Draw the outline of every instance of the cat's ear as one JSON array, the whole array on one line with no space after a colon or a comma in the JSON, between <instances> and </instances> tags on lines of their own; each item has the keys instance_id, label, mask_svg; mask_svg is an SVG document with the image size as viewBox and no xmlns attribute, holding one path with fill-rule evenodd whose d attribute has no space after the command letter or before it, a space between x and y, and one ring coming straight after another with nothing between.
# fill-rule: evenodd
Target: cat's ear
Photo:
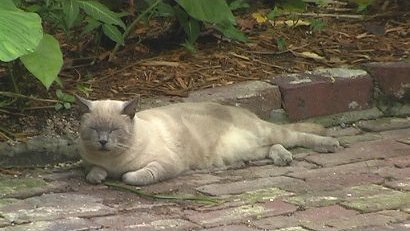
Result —
<instances>
[{"instance_id":1,"label":"cat's ear","mask_svg":"<svg viewBox=\"0 0 410 231\"><path fill-rule=\"evenodd\" d=\"M80 109L81 114L88 113L90 112L90 108L91 108L92 101L86 99L79 96L75 94L74 94L76 98L77 105L79 106L79 111Z\"/></svg>"},{"instance_id":2,"label":"cat's ear","mask_svg":"<svg viewBox=\"0 0 410 231\"><path fill-rule=\"evenodd\" d=\"M128 116L132 119L133 119L136 113L140 106L140 95L137 95L137 96L130 100L124 103L122 112L120 113L123 114L124 114Z\"/></svg>"}]
</instances>

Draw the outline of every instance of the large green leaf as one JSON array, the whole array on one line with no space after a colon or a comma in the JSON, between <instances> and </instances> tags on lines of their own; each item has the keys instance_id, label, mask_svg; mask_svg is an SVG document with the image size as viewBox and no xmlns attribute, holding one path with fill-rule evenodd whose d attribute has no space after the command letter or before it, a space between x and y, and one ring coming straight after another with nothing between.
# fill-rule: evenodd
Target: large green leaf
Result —
<instances>
[{"instance_id":1,"label":"large green leaf","mask_svg":"<svg viewBox=\"0 0 410 231\"><path fill-rule=\"evenodd\" d=\"M18 9L12 0L2 0L2 4L0 6L1 9L14 10L18 10Z\"/></svg>"},{"instance_id":2,"label":"large green leaf","mask_svg":"<svg viewBox=\"0 0 410 231\"><path fill-rule=\"evenodd\" d=\"M63 64L63 58L62 53L60 49L58 41L51 35L45 34L39 44L37 48L34 52L27 55L21 57L21 60L27 69L37 78L41 81L44 86L48 89L52 83L56 80L57 76L60 71Z\"/></svg>"},{"instance_id":3,"label":"large green leaf","mask_svg":"<svg viewBox=\"0 0 410 231\"><path fill-rule=\"evenodd\" d=\"M34 51L38 45L43 36L43 33L41 23L41 18L35 13L30 13L17 9L14 4L10 3L10 0L2 0L0 7L0 60L6 62L11 61L23 55L28 54Z\"/></svg>"},{"instance_id":4,"label":"large green leaf","mask_svg":"<svg viewBox=\"0 0 410 231\"><path fill-rule=\"evenodd\" d=\"M69 30L72 26L73 26L79 14L79 6L76 0L64 0L66 1L62 1L62 7L64 15L65 22Z\"/></svg>"},{"instance_id":5,"label":"large green leaf","mask_svg":"<svg viewBox=\"0 0 410 231\"><path fill-rule=\"evenodd\" d=\"M186 12L180 8L178 7L179 8L175 8L175 13L177 18L179 22L182 26L188 38L187 42L191 44L191 45L195 43L195 42L199 36L200 32L200 26L199 21L193 18L190 18Z\"/></svg>"},{"instance_id":6,"label":"large green leaf","mask_svg":"<svg viewBox=\"0 0 410 231\"><path fill-rule=\"evenodd\" d=\"M225 37L237 40L237 41L246 42L248 39L243 32L237 29L233 24L227 23L220 23L216 25L216 27Z\"/></svg>"},{"instance_id":7,"label":"large green leaf","mask_svg":"<svg viewBox=\"0 0 410 231\"><path fill-rule=\"evenodd\" d=\"M210 23L221 23L227 21L235 25L235 18L225 0L177 0L177 3L192 17L198 20Z\"/></svg>"},{"instance_id":8,"label":"large green leaf","mask_svg":"<svg viewBox=\"0 0 410 231\"><path fill-rule=\"evenodd\" d=\"M126 28L125 24L121 20L118 14L114 12L109 9L104 5L96 1L91 1L79 0L77 1L81 9L83 9L89 16L94 18L107 24L117 25L123 28L124 29Z\"/></svg>"},{"instance_id":9,"label":"large green leaf","mask_svg":"<svg viewBox=\"0 0 410 231\"><path fill-rule=\"evenodd\" d=\"M124 43L124 39L122 34L118 29L117 27L109 24L103 24L102 27L104 34L108 36L109 38L117 43L121 44L122 46Z\"/></svg>"}]
</instances>

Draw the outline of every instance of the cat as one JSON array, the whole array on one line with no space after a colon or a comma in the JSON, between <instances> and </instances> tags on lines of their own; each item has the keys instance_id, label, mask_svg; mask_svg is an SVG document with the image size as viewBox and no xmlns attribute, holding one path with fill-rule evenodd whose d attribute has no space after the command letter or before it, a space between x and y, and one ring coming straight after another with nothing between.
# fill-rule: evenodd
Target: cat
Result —
<instances>
[{"instance_id":1,"label":"cat","mask_svg":"<svg viewBox=\"0 0 410 231\"><path fill-rule=\"evenodd\" d=\"M94 184L100 183L108 177L121 178L124 183L132 185L148 185L177 176L187 170L202 169L227 166L234 163L268 158L272 159L274 164L280 166L288 165L292 160L292 154L285 148L299 146L311 148L319 152L336 152L340 147L339 142L334 138L296 131L289 128L318 130L319 125L310 124L278 125L262 120L246 109L209 102L199 103L178 103L136 112L139 104L139 99L135 98L128 101L106 100L99 100L93 101L77 96L77 101L83 114L81 119L79 144L83 160L92 166L86 177L87 181Z\"/></svg>"}]
</instances>

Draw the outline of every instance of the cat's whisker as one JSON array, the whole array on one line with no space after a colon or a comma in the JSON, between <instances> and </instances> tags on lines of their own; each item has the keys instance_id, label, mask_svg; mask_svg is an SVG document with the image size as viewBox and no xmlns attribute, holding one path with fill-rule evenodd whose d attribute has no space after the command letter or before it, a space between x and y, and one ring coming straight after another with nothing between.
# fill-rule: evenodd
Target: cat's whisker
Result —
<instances>
[{"instance_id":1,"label":"cat's whisker","mask_svg":"<svg viewBox=\"0 0 410 231\"><path fill-rule=\"evenodd\" d=\"M132 146L125 144L121 143L117 143L117 147L125 149L128 149Z\"/></svg>"}]
</instances>

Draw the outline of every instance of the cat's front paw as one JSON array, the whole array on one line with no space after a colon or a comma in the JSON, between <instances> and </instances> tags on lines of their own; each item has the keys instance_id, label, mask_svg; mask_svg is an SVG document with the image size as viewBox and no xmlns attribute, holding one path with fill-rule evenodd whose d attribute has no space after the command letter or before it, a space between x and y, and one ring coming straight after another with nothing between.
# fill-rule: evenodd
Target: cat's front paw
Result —
<instances>
[{"instance_id":1,"label":"cat's front paw","mask_svg":"<svg viewBox=\"0 0 410 231\"><path fill-rule=\"evenodd\" d=\"M139 186L146 185L154 183L154 180L152 175L148 170L144 169L140 169L140 170L129 172L126 173L122 175L122 181L127 184L132 185Z\"/></svg>"},{"instance_id":2,"label":"cat's front paw","mask_svg":"<svg viewBox=\"0 0 410 231\"><path fill-rule=\"evenodd\" d=\"M326 153L331 152L333 153L338 151L342 149L342 148L340 145L338 140L334 138L328 137L324 137L322 141L317 145L314 147L314 151L316 151L322 153Z\"/></svg>"},{"instance_id":3,"label":"cat's front paw","mask_svg":"<svg viewBox=\"0 0 410 231\"><path fill-rule=\"evenodd\" d=\"M99 167L93 167L89 173L87 174L86 178L87 182L91 183L92 184L99 184L106 179L107 175L108 175L106 171L103 169Z\"/></svg>"}]
</instances>

